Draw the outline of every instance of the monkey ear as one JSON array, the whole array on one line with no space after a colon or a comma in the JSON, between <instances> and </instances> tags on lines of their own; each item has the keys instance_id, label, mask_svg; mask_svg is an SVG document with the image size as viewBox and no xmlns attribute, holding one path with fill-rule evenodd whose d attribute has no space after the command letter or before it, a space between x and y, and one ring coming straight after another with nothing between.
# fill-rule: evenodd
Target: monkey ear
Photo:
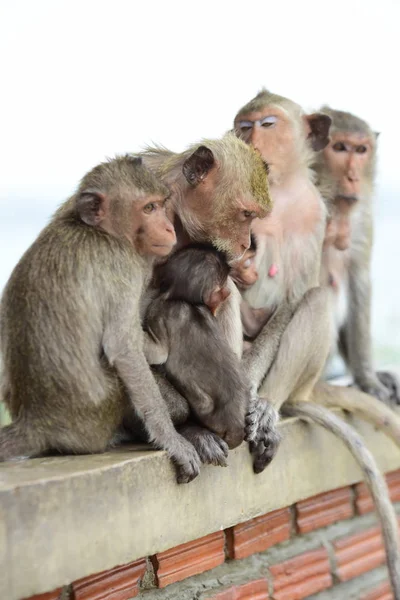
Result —
<instances>
[{"instance_id":1,"label":"monkey ear","mask_svg":"<svg viewBox=\"0 0 400 600\"><path fill-rule=\"evenodd\" d=\"M329 131L332 121L330 116L320 113L313 113L313 114L305 116L308 132L308 138L314 151L318 151L321 150L327 146L330 140L329 135Z\"/></svg>"},{"instance_id":2,"label":"monkey ear","mask_svg":"<svg viewBox=\"0 0 400 600\"><path fill-rule=\"evenodd\" d=\"M105 195L97 191L89 190L85 190L78 195L76 202L77 211L82 221L91 226L99 226L106 216L107 208L107 199Z\"/></svg>"},{"instance_id":3,"label":"monkey ear","mask_svg":"<svg viewBox=\"0 0 400 600\"><path fill-rule=\"evenodd\" d=\"M184 162L182 169L184 175L189 184L195 187L197 185L204 180L210 170L211 170L215 163L215 159L211 150L203 145L198 147L196 151Z\"/></svg>"}]
</instances>

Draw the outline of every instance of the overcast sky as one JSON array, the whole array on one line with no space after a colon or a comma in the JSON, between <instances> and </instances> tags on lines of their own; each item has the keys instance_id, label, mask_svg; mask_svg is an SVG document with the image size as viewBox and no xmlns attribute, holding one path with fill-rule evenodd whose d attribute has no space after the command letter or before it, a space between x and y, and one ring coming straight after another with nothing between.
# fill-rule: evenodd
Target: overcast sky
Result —
<instances>
[{"instance_id":1,"label":"overcast sky","mask_svg":"<svg viewBox=\"0 0 400 600\"><path fill-rule=\"evenodd\" d=\"M379 139L379 194L375 210L382 220L400 216L399 149L399 42L400 2L396 0L273 1L179 0L0 0L0 57L1 65L0 130L0 289L16 260L59 203L72 192L85 172L107 156L128 151L137 151L154 140L176 151L203 137L218 137L231 127L236 110L264 86L313 110L325 102L336 108L354 111L382 133ZM388 256L384 269L392 263L399 284L398 267L399 251L396 258Z\"/></svg>"}]
</instances>

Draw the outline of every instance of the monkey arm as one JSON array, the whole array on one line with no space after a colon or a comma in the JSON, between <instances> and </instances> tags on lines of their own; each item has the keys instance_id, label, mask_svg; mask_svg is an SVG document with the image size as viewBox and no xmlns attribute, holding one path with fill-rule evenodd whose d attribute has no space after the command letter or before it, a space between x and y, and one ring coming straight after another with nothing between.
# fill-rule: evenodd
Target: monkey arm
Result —
<instances>
[{"instance_id":1,"label":"monkey arm","mask_svg":"<svg viewBox=\"0 0 400 600\"><path fill-rule=\"evenodd\" d=\"M161 341L156 340L152 335L151 332L144 331L144 338L143 342L144 348L144 352L147 362L151 365L156 365L165 364L167 360L168 356L168 346L165 340Z\"/></svg>"},{"instance_id":2,"label":"monkey arm","mask_svg":"<svg viewBox=\"0 0 400 600\"><path fill-rule=\"evenodd\" d=\"M278 349L282 335L292 318L294 310L292 306L288 304L284 304L277 309L254 341L250 349L243 355L242 364L252 384L258 389L266 375L274 359Z\"/></svg>"},{"instance_id":3,"label":"monkey arm","mask_svg":"<svg viewBox=\"0 0 400 600\"><path fill-rule=\"evenodd\" d=\"M132 319L133 325L130 330L126 328L126 324L129 320L129 310L124 310L120 308L119 312L116 308L113 320L107 325L103 337L103 345L104 351L110 363L116 370L126 388L133 408L142 420L151 442L161 449L165 449L178 468L178 483L189 482L199 474L200 459L194 447L175 430L166 404L162 396L145 357L142 347L142 331L139 323ZM118 322L118 314L122 320Z\"/></svg>"},{"instance_id":4,"label":"monkey arm","mask_svg":"<svg viewBox=\"0 0 400 600\"><path fill-rule=\"evenodd\" d=\"M319 425L330 431L343 441L360 467L374 502L376 511L380 521L386 554L386 558L392 587L395 598L400 598L400 556L397 517L389 497L388 489L384 478L380 472L374 458L365 445L362 439L353 428L322 406L317 406L309 402L297 402L294 404L286 403L283 410L287 416L297 416L311 422Z\"/></svg>"}]
</instances>

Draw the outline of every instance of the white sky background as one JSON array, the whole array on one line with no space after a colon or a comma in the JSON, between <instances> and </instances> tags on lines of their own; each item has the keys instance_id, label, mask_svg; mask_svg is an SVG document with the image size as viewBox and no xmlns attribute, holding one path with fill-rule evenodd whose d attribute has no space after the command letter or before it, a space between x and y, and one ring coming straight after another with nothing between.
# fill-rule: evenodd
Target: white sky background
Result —
<instances>
[{"instance_id":1,"label":"white sky background","mask_svg":"<svg viewBox=\"0 0 400 600\"><path fill-rule=\"evenodd\" d=\"M379 187L375 213L379 216L374 271L380 281L374 298L400 330L400 292L395 306L387 302L392 286L400 288L399 262L400 252L392 243L387 251L379 240L379 224L389 224L395 239L400 238L399 123L400 4L399 0L264 1L192 0L0 0L0 290L17 260L57 206L74 190L83 174L107 156L141 149L154 141L178 151L202 137L218 137L231 127L235 112L264 86L315 111L322 103L357 113L381 133L379 140Z\"/></svg>"}]
</instances>

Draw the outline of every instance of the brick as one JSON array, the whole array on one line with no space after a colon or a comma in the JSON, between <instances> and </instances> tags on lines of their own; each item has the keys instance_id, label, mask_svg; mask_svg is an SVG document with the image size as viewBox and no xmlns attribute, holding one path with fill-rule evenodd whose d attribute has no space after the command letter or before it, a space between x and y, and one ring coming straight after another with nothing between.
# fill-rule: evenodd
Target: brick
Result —
<instances>
[{"instance_id":1,"label":"brick","mask_svg":"<svg viewBox=\"0 0 400 600\"><path fill-rule=\"evenodd\" d=\"M252 581L243 585L230 587L229 589L222 591L213 596L209 596L206 600L269 600L268 589L268 582L264 579L259 579L261 580Z\"/></svg>"},{"instance_id":2,"label":"brick","mask_svg":"<svg viewBox=\"0 0 400 600\"><path fill-rule=\"evenodd\" d=\"M274 600L300 600L328 588L332 585L332 577L330 571L330 566L327 552L325 548L321 548L316 550L307 552L271 567L270 571L273 577Z\"/></svg>"},{"instance_id":3,"label":"brick","mask_svg":"<svg viewBox=\"0 0 400 600\"><path fill-rule=\"evenodd\" d=\"M24 600L58 600L62 590L62 588L58 588L58 589L45 593L29 597L29 598Z\"/></svg>"},{"instance_id":4,"label":"brick","mask_svg":"<svg viewBox=\"0 0 400 600\"><path fill-rule=\"evenodd\" d=\"M128 600L138 595L139 591L138 583L141 577L145 574L147 565L145 559L141 559L131 563L108 570L76 581L72 584L73 592L72 600Z\"/></svg>"},{"instance_id":5,"label":"brick","mask_svg":"<svg viewBox=\"0 0 400 600\"><path fill-rule=\"evenodd\" d=\"M374 590L370 591L364 595L361 596L360 600L394 600L394 596L391 590L391 586L390 586L389 582L384 582L376 588Z\"/></svg>"},{"instance_id":6,"label":"brick","mask_svg":"<svg viewBox=\"0 0 400 600\"><path fill-rule=\"evenodd\" d=\"M375 527L366 531L343 538L335 542L334 546L337 568L337 575L341 581L347 581L373 569L385 563L385 552L379 527Z\"/></svg>"},{"instance_id":7,"label":"brick","mask_svg":"<svg viewBox=\"0 0 400 600\"><path fill-rule=\"evenodd\" d=\"M290 509L287 508L278 510L234 526L226 530L227 545L229 558L236 559L244 558L252 554L263 551L274 545L290 538Z\"/></svg>"},{"instance_id":8,"label":"brick","mask_svg":"<svg viewBox=\"0 0 400 600\"><path fill-rule=\"evenodd\" d=\"M225 559L224 548L225 539L222 530L191 542L184 544L163 552L159 553L152 557L152 561L155 568L157 578L158 586L162 588L170 584L211 569L223 563Z\"/></svg>"},{"instance_id":9,"label":"brick","mask_svg":"<svg viewBox=\"0 0 400 600\"><path fill-rule=\"evenodd\" d=\"M356 506L359 514L364 514L374 510L373 502L367 487L365 483L360 483L355 486L356 494ZM399 470L386 474L386 481L388 485L391 500L394 502L400 502L400 470Z\"/></svg>"},{"instance_id":10,"label":"brick","mask_svg":"<svg viewBox=\"0 0 400 600\"><path fill-rule=\"evenodd\" d=\"M344 487L325 493L320 494L313 497L297 503L297 525L299 533L307 533L316 529L327 526L341 520L347 519L353 516L352 492L350 487Z\"/></svg>"}]
</instances>

